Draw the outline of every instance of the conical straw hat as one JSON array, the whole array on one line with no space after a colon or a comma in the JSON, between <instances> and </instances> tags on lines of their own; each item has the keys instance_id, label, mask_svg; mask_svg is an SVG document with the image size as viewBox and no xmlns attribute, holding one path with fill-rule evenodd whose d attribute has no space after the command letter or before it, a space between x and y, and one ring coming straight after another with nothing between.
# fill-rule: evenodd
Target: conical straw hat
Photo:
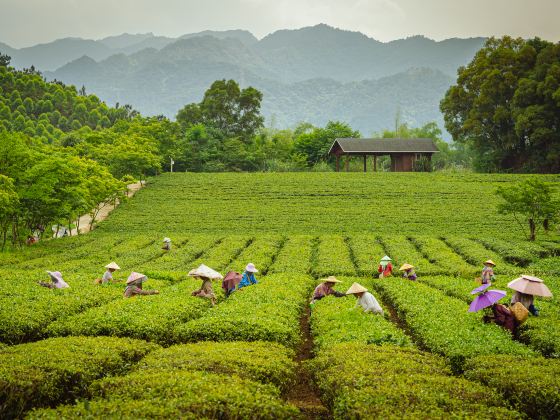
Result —
<instances>
[{"instance_id":1,"label":"conical straw hat","mask_svg":"<svg viewBox=\"0 0 560 420\"><path fill-rule=\"evenodd\" d=\"M163 242L167 242L165 243L171 242L171 239L167 237L166 236L163 240Z\"/></svg>"},{"instance_id":2,"label":"conical straw hat","mask_svg":"<svg viewBox=\"0 0 560 420\"><path fill-rule=\"evenodd\" d=\"M415 267L410 264L406 263L402 265L399 269L401 271L408 270L413 268Z\"/></svg>"},{"instance_id":3,"label":"conical straw hat","mask_svg":"<svg viewBox=\"0 0 560 420\"><path fill-rule=\"evenodd\" d=\"M223 279L223 276L218 272L203 264L201 264L198 268L191 270L188 274L189 276L198 277L204 277L212 279Z\"/></svg>"},{"instance_id":4,"label":"conical straw hat","mask_svg":"<svg viewBox=\"0 0 560 420\"><path fill-rule=\"evenodd\" d=\"M347 295L351 294L355 294L363 292L367 292L368 290L364 287L358 283L353 283L346 293Z\"/></svg>"},{"instance_id":5,"label":"conical straw hat","mask_svg":"<svg viewBox=\"0 0 560 420\"><path fill-rule=\"evenodd\" d=\"M490 260L485 261L484 264L489 264L495 266L497 265L493 262L493 261L489 259Z\"/></svg>"},{"instance_id":6,"label":"conical straw hat","mask_svg":"<svg viewBox=\"0 0 560 420\"><path fill-rule=\"evenodd\" d=\"M527 275L522 275L522 276L508 283L508 287L514 290L522 293L536 296L547 297L552 297L552 293L544 283L543 280L533 276Z\"/></svg>"},{"instance_id":7,"label":"conical straw hat","mask_svg":"<svg viewBox=\"0 0 560 420\"><path fill-rule=\"evenodd\" d=\"M319 281L324 282L337 283L341 283L343 282L337 279L333 276L329 276L329 277L325 279L322 279Z\"/></svg>"},{"instance_id":8,"label":"conical straw hat","mask_svg":"<svg viewBox=\"0 0 560 420\"><path fill-rule=\"evenodd\" d=\"M108 264L104 268L111 269L119 270L121 268L114 262L112 262Z\"/></svg>"},{"instance_id":9,"label":"conical straw hat","mask_svg":"<svg viewBox=\"0 0 560 420\"><path fill-rule=\"evenodd\" d=\"M128 278L126 284L130 284L139 280L143 281L142 282L147 280L147 276L143 274L135 272L132 272Z\"/></svg>"},{"instance_id":10,"label":"conical straw hat","mask_svg":"<svg viewBox=\"0 0 560 420\"><path fill-rule=\"evenodd\" d=\"M381 260L382 262L385 261L389 262L393 260L388 256L386 254Z\"/></svg>"}]
</instances>

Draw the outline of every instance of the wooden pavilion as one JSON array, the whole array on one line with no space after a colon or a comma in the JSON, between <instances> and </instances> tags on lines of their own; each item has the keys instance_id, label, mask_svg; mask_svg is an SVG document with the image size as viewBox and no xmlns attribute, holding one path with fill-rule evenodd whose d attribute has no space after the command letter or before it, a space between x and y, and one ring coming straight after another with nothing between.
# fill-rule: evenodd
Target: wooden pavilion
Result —
<instances>
[{"instance_id":1,"label":"wooden pavilion","mask_svg":"<svg viewBox=\"0 0 560 420\"><path fill-rule=\"evenodd\" d=\"M414 170L415 162L421 158L425 158L431 161L432 155L439 151L432 139L425 138L403 139L398 138L378 139L352 138L337 138L333 143L328 154L336 156L336 172L340 171L340 158L346 155L345 166L347 172L348 170L350 157L363 156L364 173L367 171L367 157L372 155L374 171L377 171L377 156L389 155L391 158L391 171L396 172L410 172Z\"/></svg>"}]
</instances>

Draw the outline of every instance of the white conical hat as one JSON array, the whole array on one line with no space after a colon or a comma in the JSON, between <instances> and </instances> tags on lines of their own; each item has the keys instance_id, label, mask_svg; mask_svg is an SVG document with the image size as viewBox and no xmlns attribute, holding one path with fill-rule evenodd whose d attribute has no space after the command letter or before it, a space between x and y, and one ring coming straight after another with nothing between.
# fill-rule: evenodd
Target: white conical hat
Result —
<instances>
[{"instance_id":1,"label":"white conical hat","mask_svg":"<svg viewBox=\"0 0 560 420\"><path fill-rule=\"evenodd\" d=\"M381 260L381 261L385 261L389 262L393 260L388 256L386 254Z\"/></svg>"},{"instance_id":2,"label":"white conical hat","mask_svg":"<svg viewBox=\"0 0 560 420\"><path fill-rule=\"evenodd\" d=\"M112 262L108 264L105 267L105 268L110 269L120 270L120 267L114 262Z\"/></svg>"},{"instance_id":3,"label":"white conical hat","mask_svg":"<svg viewBox=\"0 0 560 420\"><path fill-rule=\"evenodd\" d=\"M167 242L165 243L171 242L171 239L167 237L166 236L163 240L163 242Z\"/></svg>"},{"instance_id":4,"label":"white conical hat","mask_svg":"<svg viewBox=\"0 0 560 420\"><path fill-rule=\"evenodd\" d=\"M353 283L346 293L347 295L351 294L355 294L363 292L367 292L368 290L363 286L358 283Z\"/></svg>"},{"instance_id":5,"label":"white conical hat","mask_svg":"<svg viewBox=\"0 0 560 420\"><path fill-rule=\"evenodd\" d=\"M223 279L223 276L218 272L203 264L201 264L198 268L191 270L188 274L189 276L198 277L206 277L212 279Z\"/></svg>"}]
</instances>

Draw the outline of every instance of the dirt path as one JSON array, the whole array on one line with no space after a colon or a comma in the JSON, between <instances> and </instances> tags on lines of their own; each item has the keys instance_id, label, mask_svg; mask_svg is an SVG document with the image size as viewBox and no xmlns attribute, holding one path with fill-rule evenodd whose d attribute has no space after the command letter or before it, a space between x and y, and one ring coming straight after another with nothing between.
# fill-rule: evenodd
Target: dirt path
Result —
<instances>
[{"instance_id":1,"label":"dirt path","mask_svg":"<svg viewBox=\"0 0 560 420\"><path fill-rule=\"evenodd\" d=\"M120 203L117 201L116 205L108 204L102 207L98 214L96 218L96 224L106 219L114 208ZM79 222L80 230L80 234L87 233L90 231L91 216L87 214L80 217ZM131 198L143 185L139 182L134 184L130 184L127 186L128 190L128 197ZM77 229L73 228L71 234L72 236L77 234Z\"/></svg>"},{"instance_id":2,"label":"dirt path","mask_svg":"<svg viewBox=\"0 0 560 420\"><path fill-rule=\"evenodd\" d=\"M300 327L303 334L303 340L297 352L295 361L298 363L297 374L297 380L287 397L287 401L299 408L305 419L331 419L330 413L322 403L317 394L312 382L310 373L304 365L304 362L312 358L313 341L310 332L310 310L307 306L300 320Z\"/></svg>"}]
</instances>

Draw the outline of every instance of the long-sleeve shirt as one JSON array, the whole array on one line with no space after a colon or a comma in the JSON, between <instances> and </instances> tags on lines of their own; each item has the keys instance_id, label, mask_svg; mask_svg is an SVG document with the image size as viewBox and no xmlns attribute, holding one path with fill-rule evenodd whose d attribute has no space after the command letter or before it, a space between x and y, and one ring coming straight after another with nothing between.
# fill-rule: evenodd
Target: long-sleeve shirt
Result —
<instances>
[{"instance_id":1,"label":"long-sleeve shirt","mask_svg":"<svg viewBox=\"0 0 560 420\"><path fill-rule=\"evenodd\" d=\"M242 278L237 288L238 290L244 287L248 286L252 284L257 284L257 281L253 273L249 273L245 271L242 276Z\"/></svg>"},{"instance_id":2,"label":"long-sleeve shirt","mask_svg":"<svg viewBox=\"0 0 560 420\"><path fill-rule=\"evenodd\" d=\"M529 309L531 305L533 305L534 300L534 296L532 295L526 294L516 291L513 295L511 301L512 305L518 302L522 303L525 307L525 308Z\"/></svg>"},{"instance_id":3,"label":"long-sleeve shirt","mask_svg":"<svg viewBox=\"0 0 560 420\"><path fill-rule=\"evenodd\" d=\"M408 279L414 281L417 279L417 276L415 272L411 269L412 270L406 271L403 273L403 277Z\"/></svg>"},{"instance_id":4,"label":"long-sleeve shirt","mask_svg":"<svg viewBox=\"0 0 560 420\"><path fill-rule=\"evenodd\" d=\"M332 295L339 297L345 296L343 293L335 291L332 287L323 282L316 287L313 294L313 300L319 300L327 296Z\"/></svg>"},{"instance_id":5,"label":"long-sleeve shirt","mask_svg":"<svg viewBox=\"0 0 560 420\"><path fill-rule=\"evenodd\" d=\"M102 278L102 282L103 284L108 283L113 280L113 278L112 274L108 269L104 274Z\"/></svg>"},{"instance_id":6,"label":"long-sleeve shirt","mask_svg":"<svg viewBox=\"0 0 560 420\"><path fill-rule=\"evenodd\" d=\"M370 292L365 292L362 296L358 298L356 306L361 306L364 310L364 312L369 312L383 315L383 310L378 302L374 296Z\"/></svg>"},{"instance_id":7,"label":"long-sleeve shirt","mask_svg":"<svg viewBox=\"0 0 560 420\"><path fill-rule=\"evenodd\" d=\"M124 295L125 298L130 297L137 295L150 295L157 294L157 290L144 290L139 287L136 285L130 285L125 288Z\"/></svg>"},{"instance_id":8,"label":"long-sleeve shirt","mask_svg":"<svg viewBox=\"0 0 560 420\"><path fill-rule=\"evenodd\" d=\"M482 284L487 284L491 282L494 278L494 274L493 269L494 268L485 266L482 271L481 277L482 279Z\"/></svg>"},{"instance_id":9,"label":"long-sleeve shirt","mask_svg":"<svg viewBox=\"0 0 560 420\"><path fill-rule=\"evenodd\" d=\"M383 274L384 278L385 277L391 276L393 268L392 264L390 263L388 263L384 268L382 264L381 263L378 267L378 272Z\"/></svg>"}]
</instances>

